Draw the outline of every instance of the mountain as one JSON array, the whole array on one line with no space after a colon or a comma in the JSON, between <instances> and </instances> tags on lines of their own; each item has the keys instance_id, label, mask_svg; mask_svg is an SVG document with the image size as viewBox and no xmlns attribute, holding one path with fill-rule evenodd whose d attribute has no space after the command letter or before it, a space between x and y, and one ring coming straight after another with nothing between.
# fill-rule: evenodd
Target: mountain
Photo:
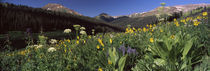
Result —
<instances>
[{"instance_id":1,"label":"mountain","mask_svg":"<svg viewBox=\"0 0 210 71\"><path fill-rule=\"evenodd\" d=\"M115 20L115 18L111 16L106 13L102 13L95 17L95 18L106 22L110 22L114 20Z\"/></svg>"},{"instance_id":2,"label":"mountain","mask_svg":"<svg viewBox=\"0 0 210 71\"><path fill-rule=\"evenodd\" d=\"M48 4L41 8L44 9L54 11L60 12L64 12L73 14L78 15L83 15L81 14L80 14L77 12L71 9L65 7L59 4L51 3Z\"/></svg>"},{"instance_id":3,"label":"mountain","mask_svg":"<svg viewBox=\"0 0 210 71\"><path fill-rule=\"evenodd\" d=\"M172 6L162 7L158 7L150 11L146 12L138 13L134 13L129 15L117 16L106 16L108 15L105 16L101 15L97 16L98 20L99 18L107 22L110 22L110 20L114 21L115 20L122 17L136 18L141 17L153 16L157 14L160 14L159 10L160 11L162 9L164 13L173 14L175 12L181 12L182 11L184 13L188 12L200 7L210 7L210 4L207 4L204 3L200 4L195 4L181 5ZM109 19L108 21L106 20Z\"/></svg>"},{"instance_id":4,"label":"mountain","mask_svg":"<svg viewBox=\"0 0 210 71\"><path fill-rule=\"evenodd\" d=\"M6 3L0 3L0 15L1 20L0 27L1 32L0 33L1 34L7 33L9 31L24 31L29 28L32 30L30 31L36 33L41 31L45 32L49 32L54 31L67 29L68 28L73 30L74 31L75 31L73 25L80 25L86 28L86 30L87 34L91 34L92 31L90 30L94 29L96 30L95 33L102 32L118 32L125 31L121 28L104 22L90 17L79 15L75 15L71 13L58 12L56 11L48 10L40 8L34 8L22 5L17 5Z\"/></svg>"},{"instance_id":5,"label":"mountain","mask_svg":"<svg viewBox=\"0 0 210 71\"><path fill-rule=\"evenodd\" d=\"M135 27L141 25L141 26L145 26L146 25L145 23L149 24L153 24L157 22L157 20L156 15L160 14L165 13L169 14L173 18L177 18L184 13L189 12L198 8L203 7L210 7L210 4L207 4L203 3L201 4L194 4L182 5L170 6L162 7L158 7L150 11L146 12L138 13L134 13L129 15L115 16L111 16L107 14L103 15L96 16L95 18L102 20L106 22L113 23L111 24L116 24L123 27L126 27L126 25L130 24ZM159 11L162 10L162 12Z\"/></svg>"}]
</instances>

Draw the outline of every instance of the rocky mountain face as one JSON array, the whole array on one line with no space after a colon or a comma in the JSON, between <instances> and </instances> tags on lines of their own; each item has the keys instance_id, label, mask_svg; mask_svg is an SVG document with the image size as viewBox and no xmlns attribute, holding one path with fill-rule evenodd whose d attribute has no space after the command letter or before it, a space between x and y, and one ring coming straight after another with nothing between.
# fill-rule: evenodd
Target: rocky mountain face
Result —
<instances>
[{"instance_id":1,"label":"rocky mountain face","mask_svg":"<svg viewBox=\"0 0 210 71\"><path fill-rule=\"evenodd\" d=\"M183 13L188 12L200 7L210 7L210 4L207 4L204 3L200 4L195 4L181 5L172 6L164 7L158 7L153 10L152 10L148 12L136 13L129 15L126 16L133 18L140 17L150 16L158 14L160 14L159 10L160 11L162 9L164 13L168 13L171 14L175 12L179 12L182 11Z\"/></svg>"},{"instance_id":2,"label":"rocky mountain face","mask_svg":"<svg viewBox=\"0 0 210 71\"><path fill-rule=\"evenodd\" d=\"M181 5L174 6L172 7L176 7L178 11L189 12L187 11L192 11L194 9L201 7L210 7L210 4L207 4L203 3L201 4L195 4Z\"/></svg>"},{"instance_id":3,"label":"rocky mountain face","mask_svg":"<svg viewBox=\"0 0 210 71\"><path fill-rule=\"evenodd\" d=\"M183 13L188 12L200 7L210 7L210 4L207 4L204 3L200 4L195 4L181 5L172 6L164 7L158 7L150 11L146 12L138 13L134 13L129 15L117 16L107 16L101 15L97 16L97 19L99 19L103 20L107 22L110 22L110 20L108 21L105 20L107 19L112 19L112 21L118 20L123 17L124 18L137 18L144 17L153 16L161 13L160 10L161 10L165 13L171 14L175 12L181 12L182 10Z\"/></svg>"},{"instance_id":4,"label":"rocky mountain face","mask_svg":"<svg viewBox=\"0 0 210 71\"><path fill-rule=\"evenodd\" d=\"M50 3L41 8L43 9L55 11L59 12L63 12L70 13L76 15L82 15L77 12L75 12L75 11L65 7L59 4L51 3Z\"/></svg>"}]
</instances>

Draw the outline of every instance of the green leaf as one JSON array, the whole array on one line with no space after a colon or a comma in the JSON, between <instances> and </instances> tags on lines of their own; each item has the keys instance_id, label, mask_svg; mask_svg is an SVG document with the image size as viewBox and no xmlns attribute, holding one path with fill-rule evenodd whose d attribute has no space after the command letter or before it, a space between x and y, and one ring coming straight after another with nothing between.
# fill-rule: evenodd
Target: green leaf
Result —
<instances>
[{"instance_id":1,"label":"green leaf","mask_svg":"<svg viewBox=\"0 0 210 71\"><path fill-rule=\"evenodd\" d=\"M125 56L121 57L118 63L119 69L117 70L122 71L123 71L125 64L127 56L127 53Z\"/></svg>"},{"instance_id":2,"label":"green leaf","mask_svg":"<svg viewBox=\"0 0 210 71\"><path fill-rule=\"evenodd\" d=\"M184 59L188 53L191 48L193 44L193 40L192 42L193 39L194 38L190 39L191 40L187 41L184 47L184 50L182 54L183 55L182 59Z\"/></svg>"}]
</instances>

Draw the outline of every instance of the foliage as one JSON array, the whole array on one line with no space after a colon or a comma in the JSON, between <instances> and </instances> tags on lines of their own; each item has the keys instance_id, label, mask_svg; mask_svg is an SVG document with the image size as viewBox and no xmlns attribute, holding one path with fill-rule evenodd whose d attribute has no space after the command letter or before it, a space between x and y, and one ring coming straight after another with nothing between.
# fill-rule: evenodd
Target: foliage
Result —
<instances>
[{"instance_id":1,"label":"foliage","mask_svg":"<svg viewBox=\"0 0 210 71\"><path fill-rule=\"evenodd\" d=\"M72 25L78 24L82 26L86 27L87 31L86 32L91 35L91 31L88 31L92 29L97 29L96 32L103 32L122 31L124 30L119 27L118 27L102 22L93 18L88 17L84 16L80 16L72 14L61 12L59 12L51 11L39 8L34 8L21 5L17 5L5 3L1 3L0 6L1 11L0 15L1 20L0 27L1 32L0 33L6 33L9 31L24 31L29 28L30 28L32 33L36 33L41 31L46 32L58 30L63 30L67 28L73 29L73 26ZM91 27L90 25L91 23ZM71 30L73 31L75 30ZM103 28L105 29L102 29Z\"/></svg>"},{"instance_id":2,"label":"foliage","mask_svg":"<svg viewBox=\"0 0 210 71\"><path fill-rule=\"evenodd\" d=\"M209 49L209 29L208 16L206 11L193 17L184 17L179 19L175 19L171 22L159 22L158 24L154 24L146 25L148 27L139 28L131 27L131 24L125 29L126 31L122 33L100 33L95 35L81 34L78 33L82 31L86 33L87 27L82 26L81 28L76 28L79 36L71 37L75 39L50 39L49 44L46 36L40 35L37 45L32 44L27 46L25 49L12 51L6 51L0 53L0 69L4 71L18 70L23 71L41 71L45 70L62 71L96 71L94 70L103 71L131 71L129 70L138 71L186 71L191 71L201 69L208 69L208 65ZM66 35L71 34L69 31Z\"/></svg>"}]
</instances>

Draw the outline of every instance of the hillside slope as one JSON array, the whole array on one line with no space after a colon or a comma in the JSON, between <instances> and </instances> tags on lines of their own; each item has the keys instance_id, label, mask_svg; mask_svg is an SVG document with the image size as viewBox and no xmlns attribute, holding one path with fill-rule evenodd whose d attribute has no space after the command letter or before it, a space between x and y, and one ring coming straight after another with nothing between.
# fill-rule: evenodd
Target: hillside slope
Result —
<instances>
[{"instance_id":1,"label":"hillside slope","mask_svg":"<svg viewBox=\"0 0 210 71\"><path fill-rule=\"evenodd\" d=\"M65 7L59 4L51 3L48 4L41 8L44 9L54 11L60 12L64 12L73 14L78 15L83 15L81 14L80 14L77 12L71 9Z\"/></svg>"},{"instance_id":2,"label":"hillside slope","mask_svg":"<svg viewBox=\"0 0 210 71\"><path fill-rule=\"evenodd\" d=\"M102 32L119 31L123 31L121 28L117 27L89 17L76 15L68 13L58 12L54 11L46 10L39 8L35 8L24 6L11 4L4 3L0 4L0 24L0 26L1 33L5 33L9 31L27 31L25 30L29 28L33 31L31 32L40 32L41 30L45 32L59 30L63 30L67 28L74 29L73 26L73 25L77 24L85 27L86 28L88 33L90 33L92 29L95 29L97 33L98 32Z\"/></svg>"}]
</instances>

